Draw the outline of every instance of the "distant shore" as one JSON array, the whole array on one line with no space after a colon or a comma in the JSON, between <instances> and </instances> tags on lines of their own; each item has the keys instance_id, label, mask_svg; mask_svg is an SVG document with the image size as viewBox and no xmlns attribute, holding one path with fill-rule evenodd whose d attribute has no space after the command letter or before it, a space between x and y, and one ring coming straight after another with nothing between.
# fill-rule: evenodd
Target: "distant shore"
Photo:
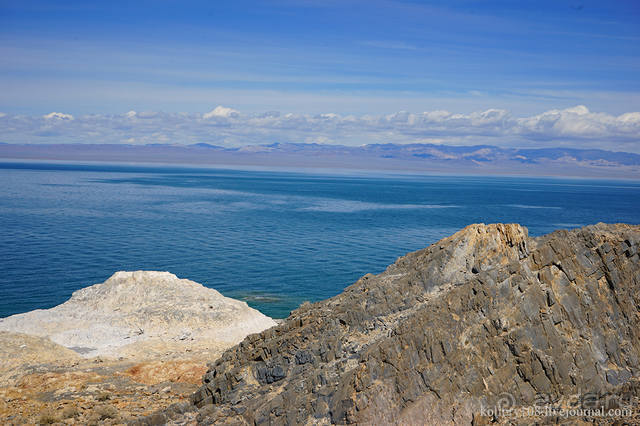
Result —
<instances>
[{"instance_id":1,"label":"distant shore","mask_svg":"<svg viewBox=\"0 0 640 426\"><path fill-rule=\"evenodd\" d=\"M228 148L204 144L184 145L155 144L149 145L93 144L0 144L0 161L6 162L27 161L39 162L54 161L89 163L165 165L199 167L250 168L256 170L272 170L276 169L329 171L333 173L343 170L385 173L461 175L536 176L591 178L640 179L640 155L636 154L600 150L556 149L508 149L491 146L446 146L427 144L398 145L394 144L353 146L309 144L277 144Z\"/></svg>"}]
</instances>

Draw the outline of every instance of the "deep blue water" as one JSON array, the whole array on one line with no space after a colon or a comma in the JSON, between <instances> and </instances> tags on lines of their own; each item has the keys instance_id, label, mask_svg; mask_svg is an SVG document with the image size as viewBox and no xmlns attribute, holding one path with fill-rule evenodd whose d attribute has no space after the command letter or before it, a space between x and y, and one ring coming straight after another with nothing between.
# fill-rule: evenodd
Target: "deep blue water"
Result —
<instances>
[{"instance_id":1,"label":"deep blue water","mask_svg":"<svg viewBox=\"0 0 640 426\"><path fill-rule=\"evenodd\" d=\"M378 273L401 255L426 246L473 222L518 222L527 226L532 235L599 222L640 223L640 182L485 177L340 175L163 167L0 163L0 317L39 308L48 308L66 301L74 290L103 281L117 270L166 270L216 289L228 296L242 299L270 316L283 317L305 300L313 301L333 296L367 272Z\"/></svg>"}]
</instances>

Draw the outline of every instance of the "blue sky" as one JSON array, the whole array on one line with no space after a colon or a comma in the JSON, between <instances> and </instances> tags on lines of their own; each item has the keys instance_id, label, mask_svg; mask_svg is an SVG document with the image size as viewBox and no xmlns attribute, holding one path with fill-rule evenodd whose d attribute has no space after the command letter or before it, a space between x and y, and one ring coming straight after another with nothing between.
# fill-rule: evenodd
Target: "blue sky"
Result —
<instances>
[{"instance_id":1,"label":"blue sky","mask_svg":"<svg viewBox=\"0 0 640 426\"><path fill-rule=\"evenodd\" d=\"M513 117L524 118L583 105L591 112L615 117L640 110L640 1L429 1L315 1L311 0L178 2L174 1L0 1L0 115L40 117L55 111L78 118L86 114L117 115L132 111L153 111L168 114L203 114L221 105L252 117L269 111L307 115L328 114L383 117L401 111L418 112L442 110L465 115L494 109L508 111ZM0 125L10 142L20 137L9 124ZM620 134L602 143L612 148ZM334 142L349 135L335 135Z\"/></svg>"}]
</instances>

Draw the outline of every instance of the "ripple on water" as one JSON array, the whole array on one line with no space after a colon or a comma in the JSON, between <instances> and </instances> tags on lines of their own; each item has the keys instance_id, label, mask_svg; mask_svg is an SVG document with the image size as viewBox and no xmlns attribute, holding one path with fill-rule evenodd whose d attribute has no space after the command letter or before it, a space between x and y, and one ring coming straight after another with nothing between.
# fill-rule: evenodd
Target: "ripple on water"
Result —
<instances>
[{"instance_id":1,"label":"ripple on water","mask_svg":"<svg viewBox=\"0 0 640 426\"><path fill-rule=\"evenodd\" d=\"M283 317L305 300L313 301L333 296L367 272L380 273L399 256L426 246L473 222L518 222L528 227L531 235L539 235L560 228L571 228L601 221L640 223L640 185L622 182L609 183L582 181L513 178L409 177L357 177L218 170L176 173L159 168L88 166L61 169L44 165L6 168L0 167L0 235L0 317L62 303L77 289L101 282L118 270L164 270L217 289L227 296L241 299L270 316Z\"/></svg>"}]
</instances>

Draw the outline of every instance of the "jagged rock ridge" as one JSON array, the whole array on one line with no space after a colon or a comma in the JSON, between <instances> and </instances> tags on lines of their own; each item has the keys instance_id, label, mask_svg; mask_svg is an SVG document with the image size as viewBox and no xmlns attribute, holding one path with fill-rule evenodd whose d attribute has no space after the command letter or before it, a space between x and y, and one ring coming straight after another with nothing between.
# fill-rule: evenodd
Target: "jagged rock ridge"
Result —
<instances>
[{"instance_id":1,"label":"jagged rock ridge","mask_svg":"<svg viewBox=\"0 0 640 426\"><path fill-rule=\"evenodd\" d=\"M611 394L637 390L635 379L640 371L640 279L640 226L599 224L571 231L559 231L537 238L529 238L526 229L517 224L473 225L427 248L401 257L380 276L366 275L335 298L297 308L284 323L258 334L250 336L211 365L200 390L193 397L203 423L255 424L341 424L348 423L459 424L477 422L480 406L495 404L507 394L516 405L530 405L541 394L554 398L586 391Z\"/></svg>"}]
</instances>

